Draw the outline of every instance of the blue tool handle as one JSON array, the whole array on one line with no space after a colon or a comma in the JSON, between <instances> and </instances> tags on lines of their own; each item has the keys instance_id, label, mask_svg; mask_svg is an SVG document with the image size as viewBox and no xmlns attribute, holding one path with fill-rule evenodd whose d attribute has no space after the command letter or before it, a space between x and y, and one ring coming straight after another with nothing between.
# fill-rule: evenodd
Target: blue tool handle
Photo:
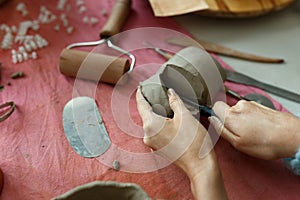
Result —
<instances>
[{"instance_id":1,"label":"blue tool handle","mask_svg":"<svg viewBox=\"0 0 300 200\"><path fill-rule=\"evenodd\" d=\"M209 107L204 105L201 105L190 99L185 97L181 96L181 99L186 103L190 105L199 109L200 113L200 115L207 117L216 116L217 118L217 116L212 109L212 108Z\"/></svg>"},{"instance_id":2,"label":"blue tool handle","mask_svg":"<svg viewBox=\"0 0 300 200\"><path fill-rule=\"evenodd\" d=\"M199 105L200 115L201 115L206 117L217 116L212 109L213 108L211 108L207 106Z\"/></svg>"}]
</instances>

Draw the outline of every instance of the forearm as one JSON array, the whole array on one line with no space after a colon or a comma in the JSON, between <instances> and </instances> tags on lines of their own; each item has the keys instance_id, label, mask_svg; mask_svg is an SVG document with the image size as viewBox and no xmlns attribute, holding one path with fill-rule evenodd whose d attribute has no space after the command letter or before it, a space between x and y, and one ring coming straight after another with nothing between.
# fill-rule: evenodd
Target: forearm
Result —
<instances>
[{"instance_id":1,"label":"forearm","mask_svg":"<svg viewBox=\"0 0 300 200\"><path fill-rule=\"evenodd\" d=\"M225 188L223 182L221 173L216 156L214 152L211 152L205 159L205 161L200 159L196 162L194 163L199 163L198 169L200 169L196 172L195 170L191 170L187 171L187 173L190 179L191 184L191 188L193 195L196 200L200 199L219 200L227 199L227 196Z\"/></svg>"}]
</instances>

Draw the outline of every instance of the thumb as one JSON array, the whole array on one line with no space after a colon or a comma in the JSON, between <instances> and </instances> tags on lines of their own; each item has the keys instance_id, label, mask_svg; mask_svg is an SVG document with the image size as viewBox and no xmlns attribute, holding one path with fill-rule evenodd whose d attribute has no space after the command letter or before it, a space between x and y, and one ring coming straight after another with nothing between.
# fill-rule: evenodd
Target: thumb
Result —
<instances>
[{"instance_id":1,"label":"thumb","mask_svg":"<svg viewBox=\"0 0 300 200\"><path fill-rule=\"evenodd\" d=\"M213 110L218 117L222 122L225 122L226 115L230 107L230 106L225 103L226 102L219 101L215 103L213 107Z\"/></svg>"},{"instance_id":2,"label":"thumb","mask_svg":"<svg viewBox=\"0 0 300 200\"><path fill-rule=\"evenodd\" d=\"M208 118L209 121L213 126L219 135L221 135L224 129L224 125L222 121L217 117L213 116L212 116Z\"/></svg>"},{"instance_id":3,"label":"thumb","mask_svg":"<svg viewBox=\"0 0 300 200\"><path fill-rule=\"evenodd\" d=\"M170 89L168 89L169 102L170 106L174 113L174 115L175 117L177 113L178 114L182 113L183 109L186 109L184 104L180 98L171 87Z\"/></svg>"},{"instance_id":4,"label":"thumb","mask_svg":"<svg viewBox=\"0 0 300 200\"><path fill-rule=\"evenodd\" d=\"M237 136L227 129L224 125L224 123L217 117L213 116L208 118L209 122L212 124L219 135L233 145L236 140L238 136Z\"/></svg>"}]
</instances>

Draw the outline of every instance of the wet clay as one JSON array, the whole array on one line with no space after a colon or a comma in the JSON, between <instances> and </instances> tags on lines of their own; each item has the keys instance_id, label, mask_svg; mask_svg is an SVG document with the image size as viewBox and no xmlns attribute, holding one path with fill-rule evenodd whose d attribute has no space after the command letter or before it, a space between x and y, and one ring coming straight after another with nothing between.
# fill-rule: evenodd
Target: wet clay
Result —
<instances>
[{"instance_id":1,"label":"wet clay","mask_svg":"<svg viewBox=\"0 0 300 200\"><path fill-rule=\"evenodd\" d=\"M142 93L146 99L152 107L153 111L158 114L164 116L172 117L173 113L169 105L167 93L167 89L163 84L160 79L160 75L166 66L164 64L158 71L157 73L148 79L143 82L140 83Z\"/></svg>"},{"instance_id":2,"label":"wet clay","mask_svg":"<svg viewBox=\"0 0 300 200\"><path fill-rule=\"evenodd\" d=\"M171 117L174 115L169 105L167 93L167 88L172 88L181 96L198 101L199 104L204 105L211 106L211 100L209 94L208 89L204 80L201 75L201 72L207 64L211 64L212 58L202 49L195 47L188 47L178 52L176 55L175 55L160 68L157 73L145 81L140 83L141 87L142 93L152 107L154 112L160 115Z\"/></svg>"}]
</instances>

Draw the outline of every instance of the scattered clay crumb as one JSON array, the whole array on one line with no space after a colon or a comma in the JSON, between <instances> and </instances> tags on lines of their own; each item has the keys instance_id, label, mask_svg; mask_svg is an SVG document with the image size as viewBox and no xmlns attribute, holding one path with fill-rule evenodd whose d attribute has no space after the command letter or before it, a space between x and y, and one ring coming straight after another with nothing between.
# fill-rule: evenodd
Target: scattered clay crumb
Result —
<instances>
[{"instance_id":1,"label":"scattered clay crumb","mask_svg":"<svg viewBox=\"0 0 300 200\"><path fill-rule=\"evenodd\" d=\"M93 17L90 18L90 23L92 26L98 23L99 21L97 18Z\"/></svg>"},{"instance_id":2,"label":"scattered clay crumb","mask_svg":"<svg viewBox=\"0 0 300 200\"><path fill-rule=\"evenodd\" d=\"M113 169L119 171L120 169L120 165L119 161L115 160L113 162L112 168L113 166Z\"/></svg>"},{"instance_id":3,"label":"scattered clay crumb","mask_svg":"<svg viewBox=\"0 0 300 200\"><path fill-rule=\"evenodd\" d=\"M69 35L70 34L73 32L74 28L75 27L71 26L67 28L66 31Z\"/></svg>"},{"instance_id":4,"label":"scattered clay crumb","mask_svg":"<svg viewBox=\"0 0 300 200\"><path fill-rule=\"evenodd\" d=\"M83 22L86 24L89 22L89 18L86 16L83 18Z\"/></svg>"},{"instance_id":5,"label":"scattered clay crumb","mask_svg":"<svg viewBox=\"0 0 300 200\"><path fill-rule=\"evenodd\" d=\"M15 79L19 78L24 77L24 73L21 71L19 71L14 73L11 75L12 80L13 79Z\"/></svg>"},{"instance_id":6,"label":"scattered clay crumb","mask_svg":"<svg viewBox=\"0 0 300 200\"><path fill-rule=\"evenodd\" d=\"M6 84L6 85L11 86L11 82L8 81Z\"/></svg>"},{"instance_id":7,"label":"scattered clay crumb","mask_svg":"<svg viewBox=\"0 0 300 200\"><path fill-rule=\"evenodd\" d=\"M60 29L60 25L58 24L57 23L54 27L55 32L56 31L59 31Z\"/></svg>"}]
</instances>

